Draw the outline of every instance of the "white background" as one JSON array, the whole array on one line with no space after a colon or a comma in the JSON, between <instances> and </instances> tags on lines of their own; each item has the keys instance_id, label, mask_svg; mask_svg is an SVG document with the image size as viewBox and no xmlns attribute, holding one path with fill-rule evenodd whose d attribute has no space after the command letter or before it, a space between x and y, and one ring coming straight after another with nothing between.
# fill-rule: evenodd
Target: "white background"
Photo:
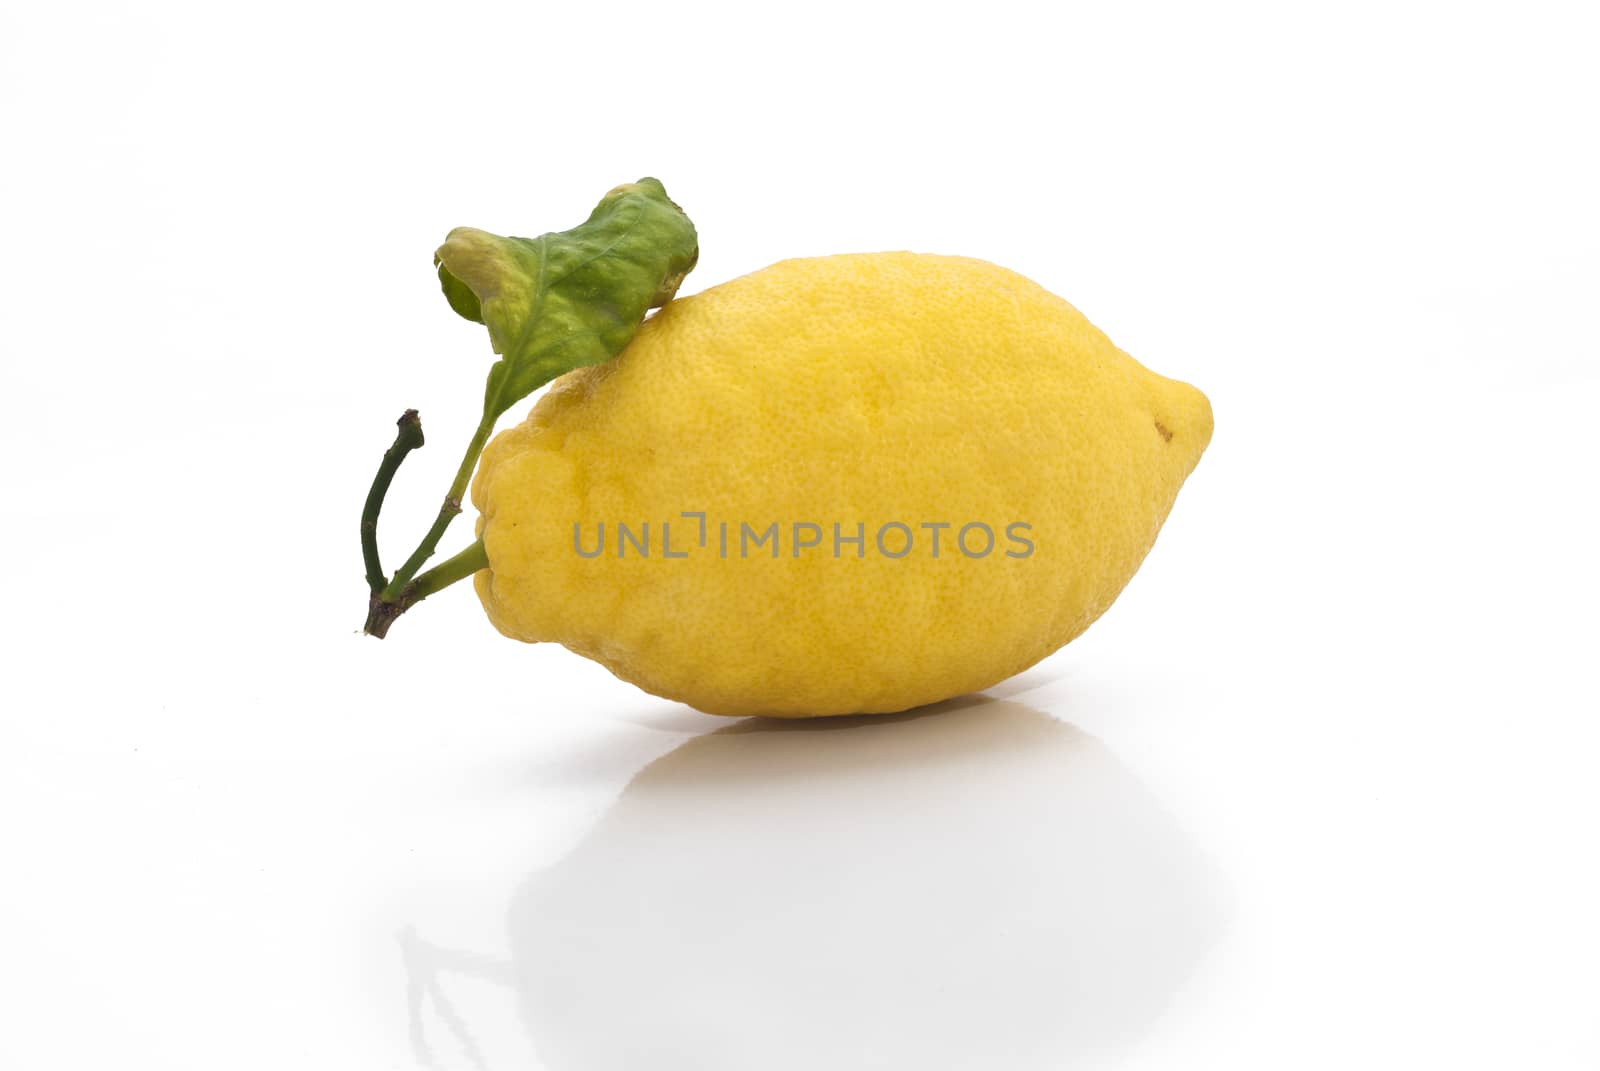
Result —
<instances>
[{"instance_id":1,"label":"white background","mask_svg":"<svg viewBox=\"0 0 1600 1071\"><path fill-rule=\"evenodd\" d=\"M7 5L0 23L0 293L4 716L0 739L0 1065L9 1068L965 1068L1600 1067L1600 911L1595 495L1600 371L1596 33L1581 4L1100 5L546 5ZM356 634L365 602L355 520L398 412L419 406L430 442L401 472L384 519L391 560L424 528L475 420L488 346L438 295L429 254L454 224L525 235L575 225L610 186L658 175L699 225L703 253L685 294L793 255L901 248L984 256L1071 299L1131 354L1213 398L1217 435L1139 577L1092 632L1020 678L934 715L847 727L743 730L638 692L563 650L500 639L464 587L437 597L380 643Z\"/></svg>"}]
</instances>

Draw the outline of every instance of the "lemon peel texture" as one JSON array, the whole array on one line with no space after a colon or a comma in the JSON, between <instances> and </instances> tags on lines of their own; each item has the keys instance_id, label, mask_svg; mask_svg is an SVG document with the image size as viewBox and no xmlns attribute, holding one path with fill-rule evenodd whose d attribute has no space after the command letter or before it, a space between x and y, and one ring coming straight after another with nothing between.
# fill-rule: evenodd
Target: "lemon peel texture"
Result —
<instances>
[{"instance_id":1,"label":"lemon peel texture","mask_svg":"<svg viewBox=\"0 0 1600 1071\"><path fill-rule=\"evenodd\" d=\"M488 564L473 582L494 627L519 641L560 643L648 691L715 714L801 716L898 711L988 687L1028 667L1079 635L1108 608L1139 566L1213 433L1210 402L1193 386L1154 374L1123 352L1071 305L1018 274L978 259L884 252L789 260L665 305L612 362L570 372L555 382L524 421L487 445L471 490ZM778 547L719 553L720 525L778 527ZM981 557L982 530L955 542L966 525L986 527L999 542ZM597 533L613 536L591 557Z\"/></svg>"}]
</instances>

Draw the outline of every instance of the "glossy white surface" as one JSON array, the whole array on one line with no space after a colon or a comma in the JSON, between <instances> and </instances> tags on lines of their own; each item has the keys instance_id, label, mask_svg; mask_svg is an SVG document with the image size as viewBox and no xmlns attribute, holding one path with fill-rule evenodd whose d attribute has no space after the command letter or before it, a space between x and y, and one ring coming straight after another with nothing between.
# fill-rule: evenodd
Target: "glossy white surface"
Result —
<instances>
[{"instance_id":1,"label":"glossy white surface","mask_svg":"<svg viewBox=\"0 0 1600 1071\"><path fill-rule=\"evenodd\" d=\"M583 8L377 17L356 9L8 11L0 39L7 174L1 367L6 698L0 736L0 1068L39 1069L967 1069L1593 1068L1600 1065L1600 816L1595 413L1600 406L1594 68L1576 6L1470 13L1421 5L1345 10L1327 24L1269 6L1066 14L1028 34L1004 3L957 16L808 9L809 15L613 8L603 41ZM568 225L604 188L656 172L699 223L704 251L691 291L787 255L903 247L984 255L1067 295L1134 355L1209 392L1218 433L1145 566L1116 606L1081 640L993 692L908 717L795 726L725 722L643 695L567 652L498 639L466 591L440 594L378 643L354 634L364 599L354 529L360 498L401 408L422 407L430 444L402 470L383 524L390 558L425 525L473 420L487 348L438 298L426 255L451 224L521 231Z\"/></svg>"}]
</instances>

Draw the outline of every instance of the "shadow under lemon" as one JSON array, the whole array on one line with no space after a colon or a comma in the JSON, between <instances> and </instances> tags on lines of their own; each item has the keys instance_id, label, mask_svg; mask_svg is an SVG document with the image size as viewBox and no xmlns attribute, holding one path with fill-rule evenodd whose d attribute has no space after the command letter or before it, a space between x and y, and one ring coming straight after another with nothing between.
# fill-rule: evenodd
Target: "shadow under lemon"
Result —
<instances>
[{"instance_id":1,"label":"shadow under lemon","mask_svg":"<svg viewBox=\"0 0 1600 1071\"><path fill-rule=\"evenodd\" d=\"M512 963L486 972L481 958L411 942L410 970L492 975L514 985L529 1037L549 1071L907 1069L1003 1068L1014 1071L1103 1065L1145 1033L1224 926L1226 912L1215 876L1160 805L1094 738L1026 706L978 696L904 715L789 721L751 720L690 740L641 771L584 841L560 862L529 877L512 899L509 922ZM471 1053L469 1024L452 1025Z\"/></svg>"}]
</instances>

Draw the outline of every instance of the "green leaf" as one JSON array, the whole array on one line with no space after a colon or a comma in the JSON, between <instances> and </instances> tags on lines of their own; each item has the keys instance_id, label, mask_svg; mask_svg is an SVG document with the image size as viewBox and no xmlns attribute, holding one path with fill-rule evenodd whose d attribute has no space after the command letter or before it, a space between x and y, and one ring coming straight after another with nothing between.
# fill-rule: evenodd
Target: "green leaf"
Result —
<instances>
[{"instance_id":1,"label":"green leaf","mask_svg":"<svg viewBox=\"0 0 1600 1071\"><path fill-rule=\"evenodd\" d=\"M564 232L546 234L534 239L503 237L465 226L452 231L434 256L443 291L452 308L464 318L487 325L494 351L502 356L491 368L485 392L485 418L491 420L547 382L573 369L610 360L627 345L649 309L667 303L694 265L698 251L695 227L655 178L646 178L610 190L583 224Z\"/></svg>"}]
</instances>

